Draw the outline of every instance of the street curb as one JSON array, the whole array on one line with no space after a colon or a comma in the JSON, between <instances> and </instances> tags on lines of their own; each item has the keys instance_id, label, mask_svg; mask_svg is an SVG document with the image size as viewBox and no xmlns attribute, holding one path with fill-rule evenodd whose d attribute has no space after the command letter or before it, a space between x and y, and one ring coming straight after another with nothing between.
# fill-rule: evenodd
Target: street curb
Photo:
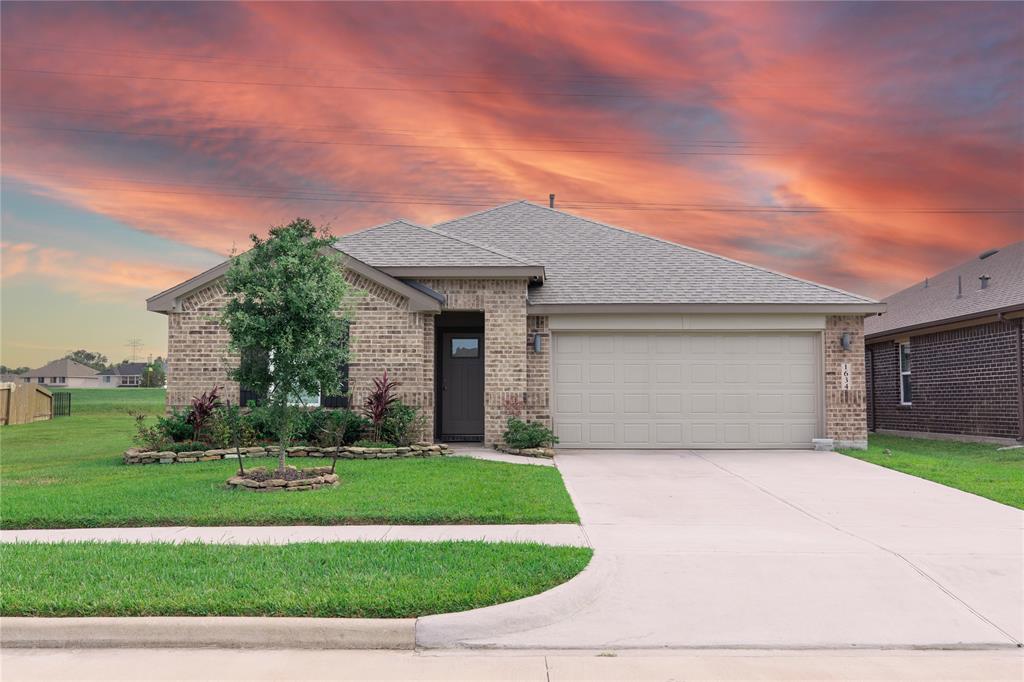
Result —
<instances>
[{"instance_id":1,"label":"street curb","mask_svg":"<svg viewBox=\"0 0 1024 682\"><path fill-rule=\"evenodd\" d=\"M349 619L282 617L91 617L59 618L0 617L0 646L7 648L189 648L204 647L229 648L376 649L411 650L415 648L415 619Z\"/></svg>"}]
</instances>

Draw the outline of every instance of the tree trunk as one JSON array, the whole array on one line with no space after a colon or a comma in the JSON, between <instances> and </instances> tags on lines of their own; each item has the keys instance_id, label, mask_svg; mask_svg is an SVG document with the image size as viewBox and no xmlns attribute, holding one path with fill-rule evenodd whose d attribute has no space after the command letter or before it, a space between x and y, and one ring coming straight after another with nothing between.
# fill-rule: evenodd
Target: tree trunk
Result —
<instances>
[{"instance_id":1,"label":"tree trunk","mask_svg":"<svg viewBox=\"0 0 1024 682\"><path fill-rule=\"evenodd\" d=\"M289 433L289 413L287 399L283 398L279 407L280 412L279 421L279 452L278 471L283 473L286 465L286 451Z\"/></svg>"}]
</instances>

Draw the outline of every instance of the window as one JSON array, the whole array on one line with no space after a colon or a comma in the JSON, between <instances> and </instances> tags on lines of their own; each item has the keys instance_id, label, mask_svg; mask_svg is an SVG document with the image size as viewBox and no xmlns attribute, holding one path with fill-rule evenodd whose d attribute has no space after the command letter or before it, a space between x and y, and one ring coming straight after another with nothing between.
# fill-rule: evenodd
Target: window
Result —
<instances>
[{"instance_id":1,"label":"window","mask_svg":"<svg viewBox=\"0 0 1024 682\"><path fill-rule=\"evenodd\" d=\"M451 358L479 358L479 339L475 338L453 338L451 341Z\"/></svg>"},{"instance_id":2,"label":"window","mask_svg":"<svg viewBox=\"0 0 1024 682\"><path fill-rule=\"evenodd\" d=\"M104 375L103 379L104 381L104 383L110 383L111 379L112 378L108 375Z\"/></svg>"},{"instance_id":3,"label":"window","mask_svg":"<svg viewBox=\"0 0 1024 682\"><path fill-rule=\"evenodd\" d=\"M39 384L44 384L44 377L38 377L37 382Z\"/></svg>"},{"instance_id":4,"label":"window","mask_svg":"<svg viewBox=\"0 0 1024 682\"><path fill-rule=\"evenodd\" d=\"M66 377L59 377L59 383L64 384L62 383L66 383Z\"/></svg>"},{"instance_id":5,"label":"window","mask_svg":"<svg viewBox=\"0 0 1024 682\"><path fill-rule=\"evenodd\" d=\"M909 342L899 344L900 393L900 402L904 405L910 405L912 401L910 354Z\"/></svg>"}]
</instances>

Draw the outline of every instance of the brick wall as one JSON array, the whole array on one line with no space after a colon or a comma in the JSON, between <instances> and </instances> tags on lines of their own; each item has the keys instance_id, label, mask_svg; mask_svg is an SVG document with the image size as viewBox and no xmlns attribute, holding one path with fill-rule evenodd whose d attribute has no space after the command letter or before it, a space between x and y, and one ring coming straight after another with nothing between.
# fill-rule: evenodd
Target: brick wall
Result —
<instances>
[{"instance_id":1,"label":"brick wall","mask_svg":"<svg viewBox=\"0 0 1024 682\"><path fill-rule=\"evenodd\" d=\"M835 439L840 447L866 447L867 437L866 404L866 386L863 323L863 316L858 315L832 316L827 318L824 340L825 398L826 413L825 418L826 436ZM841 368L843 363L848 363L850 371L850 385L848 390L843 390L841 383ZM844 332L850 333L851 351L844 351L841 346L841 338Z\"/></svg>"},{"instance_id":2,"label":"brick wall","mask_svg":"<svg viewBox=\"0 0 1024 682\"><path fill-rule=\"evenodd\" d=\"M351 312L349 359L349 381L353 408L359 408L372 388L374 379L380 377L386 368L391 378L400 383L398 394L407 404L418 407L425 420L421 438L433 440L433 315L410 312L407 299L361 276L348 272L347 278L353 287L361 291ZM430 333L425 331L429 325Z\"/></svg>"},{"instance_id":3,"label":"brick wall","mask_svg":"<svg viewBox=\"0 0 1024 682\"><path fill-rule=\"evenodd\" d=\"M181 311L168 314L167 394L166 401L168 407L179 407L187 405L193 397L211 389L215 386L223 386L222 397L237 404L239 397L239 385L227 378L228 369L237 366L238 356L228 352L229 333L216 321L227 299L222 281L217 281L181 300Z\"/></svg>"},{"instance_id":4,"label":"brick wall","mask_svg":"<svg viewBox=\"0 0 1024 682\"><path fill-rule=\"evenodd\" d=\"M527 353L526 379L527 387L525 418L530 420L539 421L551 427L550 387L551 338L548 327L548 318L544 316L527 316L527 342L530 346ZM533 353L532 346L534 335L539 333L541 341L541 353Z\"/></svg>"},{"instance_id":5,"label":"brick wall","mask_svg":"<svg viewBox=\"0 0 1024 682\"><path fill-rule=\"evenodd\" d=\"M524 279L493 279L489 280L440 279L436 280L421 280L423 284L446 296L445 310L483 311L484 315L485 383L485 412L484 439L487 444L499 443L506 419L503 405L506 397L513 396L522 400L527 393L527 323L526 306L528 281Z\"/></svg>"},{"instance_id":6,"label":"brick wall","mask_svg":"<svg viewBox=\"0 0 1024 682\"><path fill-rule=\"evenodd\" d=\"M1017 388L1017 322L1005 321L910 337L912 405L900 405L898 344L894 341L875 342L869 346L873 359L869 392L872 403L875 429L1014 438L1019 435L1019 412Z\"/></svg>"}]
</instances>

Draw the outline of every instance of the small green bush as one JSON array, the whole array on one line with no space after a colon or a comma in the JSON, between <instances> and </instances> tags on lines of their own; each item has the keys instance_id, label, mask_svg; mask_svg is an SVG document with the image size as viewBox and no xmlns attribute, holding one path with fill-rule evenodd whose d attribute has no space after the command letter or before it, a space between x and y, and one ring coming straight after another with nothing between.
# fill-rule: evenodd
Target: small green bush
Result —
<instances>
[{"instance_id":1,"label":"small green bush","mask_svg":"<svg viewBox=\"0 0 1024 682\"><path fill-rule=\"evenodd\" d=\"M350 410L326 410L326 416L322 428L317 437L310 441L323 446L351 445L366 434L370 426L370 422L362 416Z\"/></svg>"},{"instance_id":2,"label":"small green bush","mask_svg":"<svg viewBox=\"0 0 1024 682\"><path fill-rule=\"evenodd\" d=\"M400 400L395 400L389 407L380 426L380 440L399 446L407 446L417 440L423 425L424 419L419 413L419 408L407 405Z\"/></svg>"},{"instance_id":3,"label":"small green bush","mask_svg":"<svg viewBox=\"0 0 1024 682\"><path fill-rule=\"evenodd\" d=\"M510 417L506 422L507 427L503 434L503 439L507 446L517 449L526 449L553 446L559 440L549 428L537 422L524 421L516 417Z\"/></svg>"},{"instance_id":4,"label":"small green bush","mask_svg":"<svg viewBox=\"0 0 1024 682\"><path fill-rule=\"evenodd\" d=\"M196 451L202 451L216 448L212 448L210 444L198 441L184 441L180 442L167 443L160 449L164 451L169 451L177 453Z\"/></svg>"},{"instance_id":5,"label":"small green bush","mask_svg":"<svg viewBox=\"0 0 1024 682\"><path fill-rule=\"evenodd\" d=\"M356 441L353 445L355 447L367 448L374 449L383 449L396 447L391 443L366 439Z\"/></svg>"},{"instance_id":6,"label":"small green bush","mask_svg":"<svg viewBox=\"0 0 1024 682\"><path fill-rule=\"evenodd\" d=\"M189 411L174 409L171 413L163 416L158 416L155 428L167 439L176 442L193 440L194 430L192 425L189 421Z\"/></svg>"}]
</instances>

